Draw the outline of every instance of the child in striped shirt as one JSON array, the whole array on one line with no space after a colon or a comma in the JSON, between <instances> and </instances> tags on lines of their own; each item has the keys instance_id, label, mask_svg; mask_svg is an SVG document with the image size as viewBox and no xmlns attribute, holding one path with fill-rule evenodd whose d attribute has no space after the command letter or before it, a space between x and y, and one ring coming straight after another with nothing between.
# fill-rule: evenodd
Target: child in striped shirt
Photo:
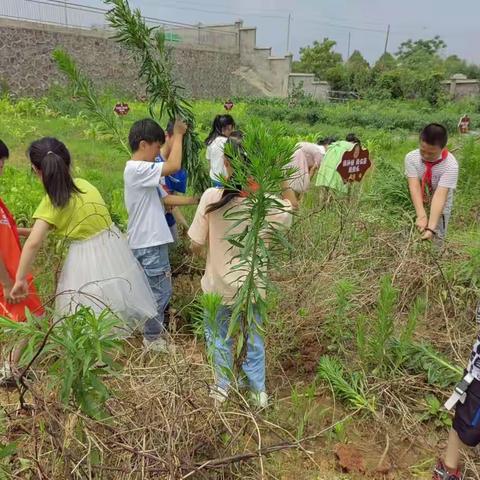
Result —
<instances>
[{"instance_id":1,"label":"child in striped shirt","mask_svg":"<svg viewBox=\"0 0 480 480\"><path fill-rule=\"evenodd\" d=\"M426 126L420 134L420 148L408 153L405 158L405 175L407 176L411 198L417 215L416 225L422 236L422 240L431 240L435 237L438 244L442 245L445 237L453 203L453 196L458 182L458 163L456 159L446 148L448 137L447 129L439 124L433 123Z\"/></svg>"}]
</instances>

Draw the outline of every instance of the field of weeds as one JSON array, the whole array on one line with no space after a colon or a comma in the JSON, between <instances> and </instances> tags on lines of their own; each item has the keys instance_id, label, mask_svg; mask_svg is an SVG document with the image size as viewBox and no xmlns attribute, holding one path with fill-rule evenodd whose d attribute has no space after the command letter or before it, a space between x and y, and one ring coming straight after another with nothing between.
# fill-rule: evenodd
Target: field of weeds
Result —
<instances>
[{"instance_id":1,"label":"field of weeds","mask_svg":"<svg viewBox=\"0 0 480 480\"><path fill-rule=\"evenodd\" d=\"M356 185L345 199L338 200L313 187L305 198L288 237L293 247L272 270L273 284L268 294L269 320L266 329L267 357L267 386L273 405L260 413L251 409L240 388L221 409L215 409L207 395L212 373L206 361L196 299L200 292L201 262L193 259L183 239L172 254L174 296L170 325L177 351L169 358L142 353L140 337L119 344L109 333L108 321L84 311L53 329L49 319L27 325L1 339L5 351L15 334L31 338L25 371L18 388L1 391L0 478L37 479L187 479L253 479L430 478L431 467L444 446L451 417L441 407L466 364L477 329L473 315L480 291L480 244L479 225L480 143L475 135L450 137L449 147L459 159L461 173L447 245L442 255L419 240L403 172L403 157L417 145L417 126L436 119L435 112L400 103L388 107L404 120L415 109L414 123L390 123L381 129L378 106L367 103L325 107L316 122L304 120L305 105L289 106L289 118L279 106L239 100L232 111L240 129L255 120L283 125L283 135L292 142L355 131L373 155L373 169L363 183ZM65 142L74 158L75 175L87 179L100 189L117 224L126 227L122 179L126 157L80 106L63 92L41 100L4 98L0 100L0 136L13 151L0 185L0 193L21 226L28 226L42 194L41 185L31 173L24 153L30 141L49 134ZM52 236L36 267L37 284L46 305L50 303L63 251ZM206 135L213 116L222 111L222 103L198 101L193 106L202 139ZM148 113L145 105L132 100L124 128ZM465 458L468 479L480 479L480 464L474 454ZM456 118L460 107L446 106L442 117ZM113 105L118 99L110 94L102 100ZM191 219L194 209L185 209L186 216Z\"/></svg>"}]
</instances>

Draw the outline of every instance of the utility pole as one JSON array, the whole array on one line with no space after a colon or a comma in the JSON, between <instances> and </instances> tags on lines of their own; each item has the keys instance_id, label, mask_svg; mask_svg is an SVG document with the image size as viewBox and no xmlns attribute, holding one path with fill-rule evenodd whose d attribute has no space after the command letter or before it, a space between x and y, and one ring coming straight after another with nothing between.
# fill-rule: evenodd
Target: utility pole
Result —
<instances>
[{"instance_id":1,"label":"utility pole","mask_svg":"<svg viewBox=\"0 0 480 480\"><path fill-rule=\"evenodd\" d=\"M351 41L351 32L349 32L348 37L348 42L347 57L347 61L350 57L350 53Z\"/></svg>"},{"instance_id":2,"label":"utility pole","mask_svg":"<svg viewBox=\"0 0 480 480\"><path fill-rule=\"evenodd\" d=\"M387 53L389 39L390 31L390 24L388 24L386 35L386 37L384 53Z\"/></svg>"},{"instance_id":3,"label":"utility pole","mask_svg":"<svg viewBox=\"0 0 480 480\"><path fill-rule=\"evenodd\" d=\"M66 27L68 24L68 19L67 4L67 0L64 0L64 8L65 22Z\"/></svg>"},{"instance_id":4,"label":"utility pole","mask_svg":"<svg viewBox=\"0 0 480 480\"><path fill-rule=\"evenodd\" d=\"M291 23L292 17L291 13L289 13L288 18L287 38L287 42L286 53L289 54L290 52L290 39Z\"/></svg>"}]
</instances>

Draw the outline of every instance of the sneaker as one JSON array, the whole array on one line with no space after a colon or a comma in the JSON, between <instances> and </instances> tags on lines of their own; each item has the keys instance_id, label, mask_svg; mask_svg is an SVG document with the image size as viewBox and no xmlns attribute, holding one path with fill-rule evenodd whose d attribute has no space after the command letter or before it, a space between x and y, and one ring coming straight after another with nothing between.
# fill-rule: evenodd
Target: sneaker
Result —
<instances>
[{"instance_id":1,"label":"sneaker","mask_svg":"<svg viewBox=\"0 0 480 480\"><path fill-rule=\"evenodd\" d=\"M174 353L174 347L168 343L164 337L159 337L158 339L151 341L143 339L144 350L148 352L153 352L166 354L170 353Z\"/></svg>"},{"instance_id":2,"label":"sneaker","mask_svg":"<svg viewBox=\"0 0 480 480\"><path fill-rule=\"evenodd\" d=\"M10 363L6 360L0 368L0 386L7 387L11 387L16 386L16 380L13 374Z\"/></svg>"},{"instance_id":3,"label":"sneaker","mask_svg":"<svg viewBox=\"0 0 480 480\"><path fill-rule=\"evenodd\" d=\"M215 407L218 407L226 401L228 397L228 391L225 389L216 385L211 387L210 386L209 397L214 400L214 403Z\"/></svg>"},{"instance_id":4,"label":"sneaker","mask_svg":"<svg viewBox=\"0 0 480 480\"><path fill-rule=\"evenodd\" d=\"M439 461L434 469L432 480L462 480L463 478L461 471L457 469L454 473L448 471L443 462L443 461L439 460Z\"/></svg>"},{"instance_id":5,"label":"sneaker","mask_svg":"<svg viewBox=\"0 0 480 480\"><path fill-rule=\"evenodd\" d=\"M254 406L260 409L265 409L268 405L268 400L269 402L268 396L266 392L262 391L263 392L251 392L251 401Z\"/></svg>"}]
</instances>

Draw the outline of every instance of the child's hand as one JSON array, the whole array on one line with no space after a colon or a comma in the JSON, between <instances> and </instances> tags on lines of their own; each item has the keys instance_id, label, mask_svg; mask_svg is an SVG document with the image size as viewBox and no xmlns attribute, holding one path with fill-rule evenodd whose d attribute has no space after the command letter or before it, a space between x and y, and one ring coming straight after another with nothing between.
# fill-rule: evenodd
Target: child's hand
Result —
<instances>
[{"instance_id":1,"label":"child's hand","mask_svg":"<svg viewBox=\"0 0 480 480\"><path fill-rule=\"evenodd\" d=\"M428 218L425 214L424 216L418 217L417 217L416 221L416 225L417 229L421 232L425 232L424 231L428 225Z\"/></svg>"},{"instance_id":2,"label":"child's hand","mask_svg":"<svg viewBox=\"0 0 480 480\"><path fill-rule=\"evenodd\" d=\"M3 291L4 299L5 299L7 303L14 304L12 303L17 303L12 297L11 293L13 285L11 284L9 285L4 285L3 287Z\"/></svg>"},{"instance_id":3,"label":"child's hand","mask_svg":"<svg viewBox=\"0 0 480 480\"><path fill-rule=\"evenodd\" d=\"M424 230L422 235L421 240L426 241L430 241L432 240L434 235L432 231L430 230Z\"/></svg>"},{"instance_id":4,"label":"child's hand","mask_svg":"<svg viewBox=\"0 0 480 480\"><path fill-rule=\"evenodd\" d=\"M184 120L178 119L175 121L174 128L174 135L181 135L181 136L185 135L186 131L187 131L188 127Z\"/></svg>"},{"instance_id":5,"label":"child's hand","mask_svg":"<svg viewBox=\"0 0 480 480\"><path fill-rule=\"evenodd\" d=\"M12 304L13 303L17 303L20 301L24 300L28 295L28 283L26 279L22 280L16 280L15 284L11 290L10 295L13 300Z\"/></svg>"}]
</instances>

